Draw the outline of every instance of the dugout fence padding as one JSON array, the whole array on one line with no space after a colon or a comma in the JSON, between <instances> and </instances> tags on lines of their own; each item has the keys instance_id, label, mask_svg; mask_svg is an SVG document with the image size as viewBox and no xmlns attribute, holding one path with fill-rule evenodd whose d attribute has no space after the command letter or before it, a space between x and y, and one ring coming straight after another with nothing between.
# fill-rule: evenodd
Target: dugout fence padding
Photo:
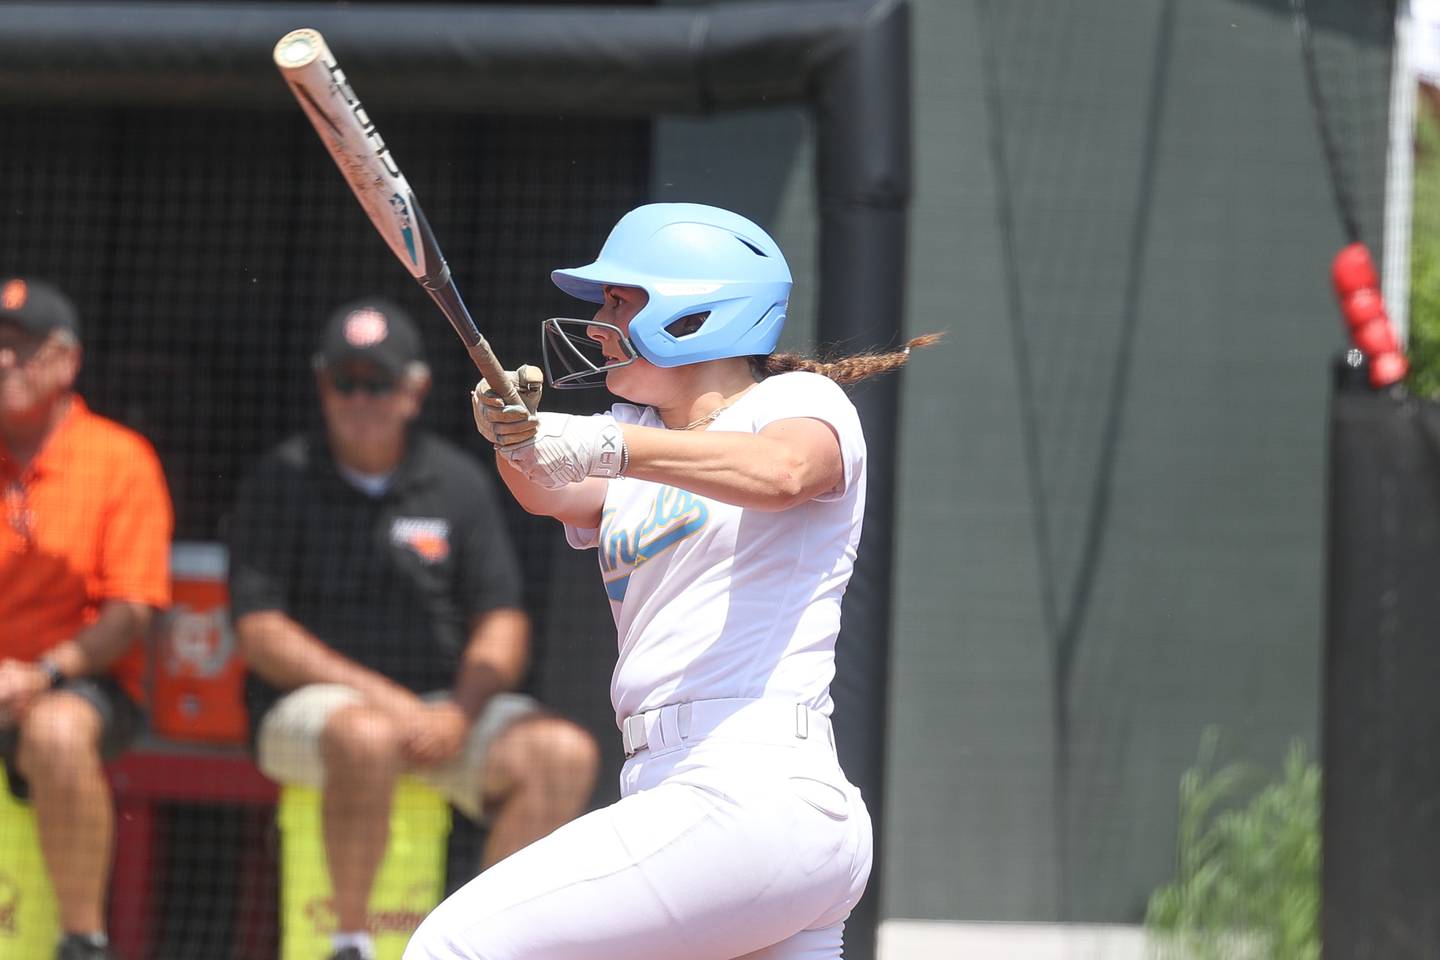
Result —
<instances>
[{"instance_id":1,"label":"dugout fence padding","mask_svg":"<svg viewBox=\"0 0 1440 960\"><path fill-rule=\"evenodd\" d=\"M535 352L510 340L516 324L533 324L548 293L512 294L508 304L486 302L478 273L527 271L543 287L545 274L532 266L556 248L537 241L516 257L511 244L567 234L577 262L598 247L597 223L644 199L625 176L601 169L577 185L593 189L578 225L563 201L526 181L532 167L516 153L492 196L518 191L520 203L476 205L465 163L483 164L497 128L544 138L526 123L559 120L560 137L597 135L586 117L629 118L801 105L809 109L816 136L820 272L818 341L848 351L893 345L901 335L910 180L909 8L903 0L786 0L661 9L626 7L122 3L0 4L0 108L21 123L0 136L13 160L26 128L34 139L68 135L81 142L57 148L58 164L22 171L41 190L75 196L106 216L151 218L159 248L138 250L94 240L101 262L80 264L83 303L139 317L157 309L171 329L189 325L188 341L170 354L163 336L135 351L124 350L122 321L94 351L96 363L173 363L152 385L183 411L188 393L173 386L188 376L209 390L247 371L224 366L252 337L273 340L279 371L250 371L252 398L292 426L294 411L312 402L297 389L302 337L285 326L312 320L321 292L358 281L426 312L355 208L337 238L305 223L314 206L355 207L297 112L269 60L275 39L300 24L322 29L416 188L482 329L509 363ZM893 376L855 392L870 448L869 501L862 554L847 598L835 696L842 761L867 798L878 829L883 820L883 746L886 714L898 384ZM240 263L208 292L183 267L203 236L185 239L184 197L161 190L138 202L134 190L148 163L173 165L177 180L227 196L228 187L155 146L151 137L218 139L234 171L248 171L261 190L227 197L232 205L279 203L259 219L289 257L303 257L309 243L373 248L340 274L315 279L313 289L270 292L258 316L246 294L257 282ZM238 461L214 470L206 458L253 458L270 435L223 449L179 419L172 426L178 456L198 461L196 537L214 537ZM437 392L465 379L463 353L426 313L424 327L439 369ZM871 890L852 919L849 956L872 956L881 871L879 845ZM86 137L107 138L123 172L85 171ZM549 556L535 553L524 560L552 600L532 597L539 612L557 607ZM26 247L22 207L12 207L9 252L35 270L42 259ZM104 408L123 419L126 399L117 395ZM67 250L52 249L42 262L67 264ZM198 374L181 357L213 358ZM462 433L450 410L436 426ZM306 179L291 183L298 162Z\"/></svg>"},{"instance_id":2,"label":"dugout fence padding","mask_svg":"<svg viewBox=\"0 0 1440 960\"><path fill-rule=\"evenodd\" d=\"M1323 920L1324 956L1338 960L1405 960L1440 956L1440 751L1436 746L1440 725L1440 647L1440 588L1440 405L1361 390L1337 392L1331 414L1328 630L1324 673Z\"/></svg>"}]
</instances>

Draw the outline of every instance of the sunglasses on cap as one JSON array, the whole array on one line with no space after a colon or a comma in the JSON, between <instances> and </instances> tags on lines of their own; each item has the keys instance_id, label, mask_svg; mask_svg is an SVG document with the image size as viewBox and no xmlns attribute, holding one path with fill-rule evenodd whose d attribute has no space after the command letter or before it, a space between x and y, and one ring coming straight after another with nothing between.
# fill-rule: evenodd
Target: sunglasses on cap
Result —
<instances>
[{"instance_id":1,"label":"sunglasses on cap","mask_svg":"<svg viewBox=\"0 0 1440 960\"><path fill-rule=\"evenodd\" d=\"M374 397L387 395L395 390L397 383L394 378L362 377L351 376L341 373L331 373L328 378L334 390L344 395L348 395L358 392L363 392Z\"/></svg>"}]
</instances>

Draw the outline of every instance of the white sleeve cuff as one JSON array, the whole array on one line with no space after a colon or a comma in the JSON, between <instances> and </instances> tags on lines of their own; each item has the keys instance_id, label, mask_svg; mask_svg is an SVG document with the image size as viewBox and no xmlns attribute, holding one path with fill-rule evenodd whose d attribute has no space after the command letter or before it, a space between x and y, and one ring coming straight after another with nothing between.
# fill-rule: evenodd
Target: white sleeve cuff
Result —
<instances>
[{"instance_id":1,"label":"white sleeve cuff","mask_svg":"<svg viewBox=\"0 0 1440 960\"><path fill-rule=\"evenodd\" d=\"M574 549L581 550L593 548L597 546L599 538L599 528L582 528L573 526L569 524L563 524L567 544Z\"/></svg>"}]
</instances>

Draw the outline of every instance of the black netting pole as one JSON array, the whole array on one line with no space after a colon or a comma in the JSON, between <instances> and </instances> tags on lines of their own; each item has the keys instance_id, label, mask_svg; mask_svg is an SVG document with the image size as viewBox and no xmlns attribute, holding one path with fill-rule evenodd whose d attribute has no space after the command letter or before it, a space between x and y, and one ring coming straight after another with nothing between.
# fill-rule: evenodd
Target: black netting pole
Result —
<instances>
[{"instance_id":1,"label":"black netting pole","mask_svg":"<svg viewBox=\"0 0 1440 960\"><path fill-rule=\"evenodd\" d=\"M900 3L878 4L868 25L845 54L822 73L816 115L822 287L819 304L819 341L845 350L895 346L900 339L903 313L910 169L909 10ZM899 382L892 375L853 393L865 428L869 462L866 518L859 560L845 602L837 668L835 727L844 769L864 793L875 827L875 866L867 893L847 926L846 956L856 960L873 958L882 896L884 763L887 722Z\"/></svg>"},{"instance_id":2,"label":"black netting pole","mask_svg":"<svg viewBox=\"0 0 1440 960\"><path fill-rule=\"evenodd\" d=\"M1407 960L1440 956L1440 804L1440 754L1432 746L1440 726L1440 646L1435 641L1435 626L1440 620L1440 593L1435 590L1435 571L1440 568L1440 408L1435 403L1402 400L1364 390L1339 390L1331 413L1327 625L1323 694L1323 956L1337 960Z\"/></svg>"}]
</instances>

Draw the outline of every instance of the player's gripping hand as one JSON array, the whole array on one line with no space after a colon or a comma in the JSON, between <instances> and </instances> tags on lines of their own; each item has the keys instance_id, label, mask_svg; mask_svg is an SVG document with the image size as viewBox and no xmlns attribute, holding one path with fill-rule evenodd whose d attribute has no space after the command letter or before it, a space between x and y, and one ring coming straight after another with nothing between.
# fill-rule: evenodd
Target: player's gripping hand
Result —
<instances>
[{"instance_id":1,"label":"player's gripping hand","mask_svg":"<svg viewBox=\"0 0 1440 960\"><path fill-rule=\"evenodd\" d=\"M504 401L491 387L485 379L481 379L472 393L472 408L478 431L497 448L524 443L535 436L538 425L537 412L543 387L543 372L533 365L523 365L507 374L514 383L524 405L506 405Z\"/></svg>"},{"instance_id":2,"label":"player's gripping hand","mask_svg":"<svg viewBox=\"0 0 1440 960\"><path fill-rule=\"evenodd\" d=\"M548 412L537 414L538 427L532 442L498 447L501 454L532 482L548 489L556 489L592 476L611 478L620 475L627 461L624 438L619 425L611 415L582 416Z\"/></svg>"}]
</instances>

